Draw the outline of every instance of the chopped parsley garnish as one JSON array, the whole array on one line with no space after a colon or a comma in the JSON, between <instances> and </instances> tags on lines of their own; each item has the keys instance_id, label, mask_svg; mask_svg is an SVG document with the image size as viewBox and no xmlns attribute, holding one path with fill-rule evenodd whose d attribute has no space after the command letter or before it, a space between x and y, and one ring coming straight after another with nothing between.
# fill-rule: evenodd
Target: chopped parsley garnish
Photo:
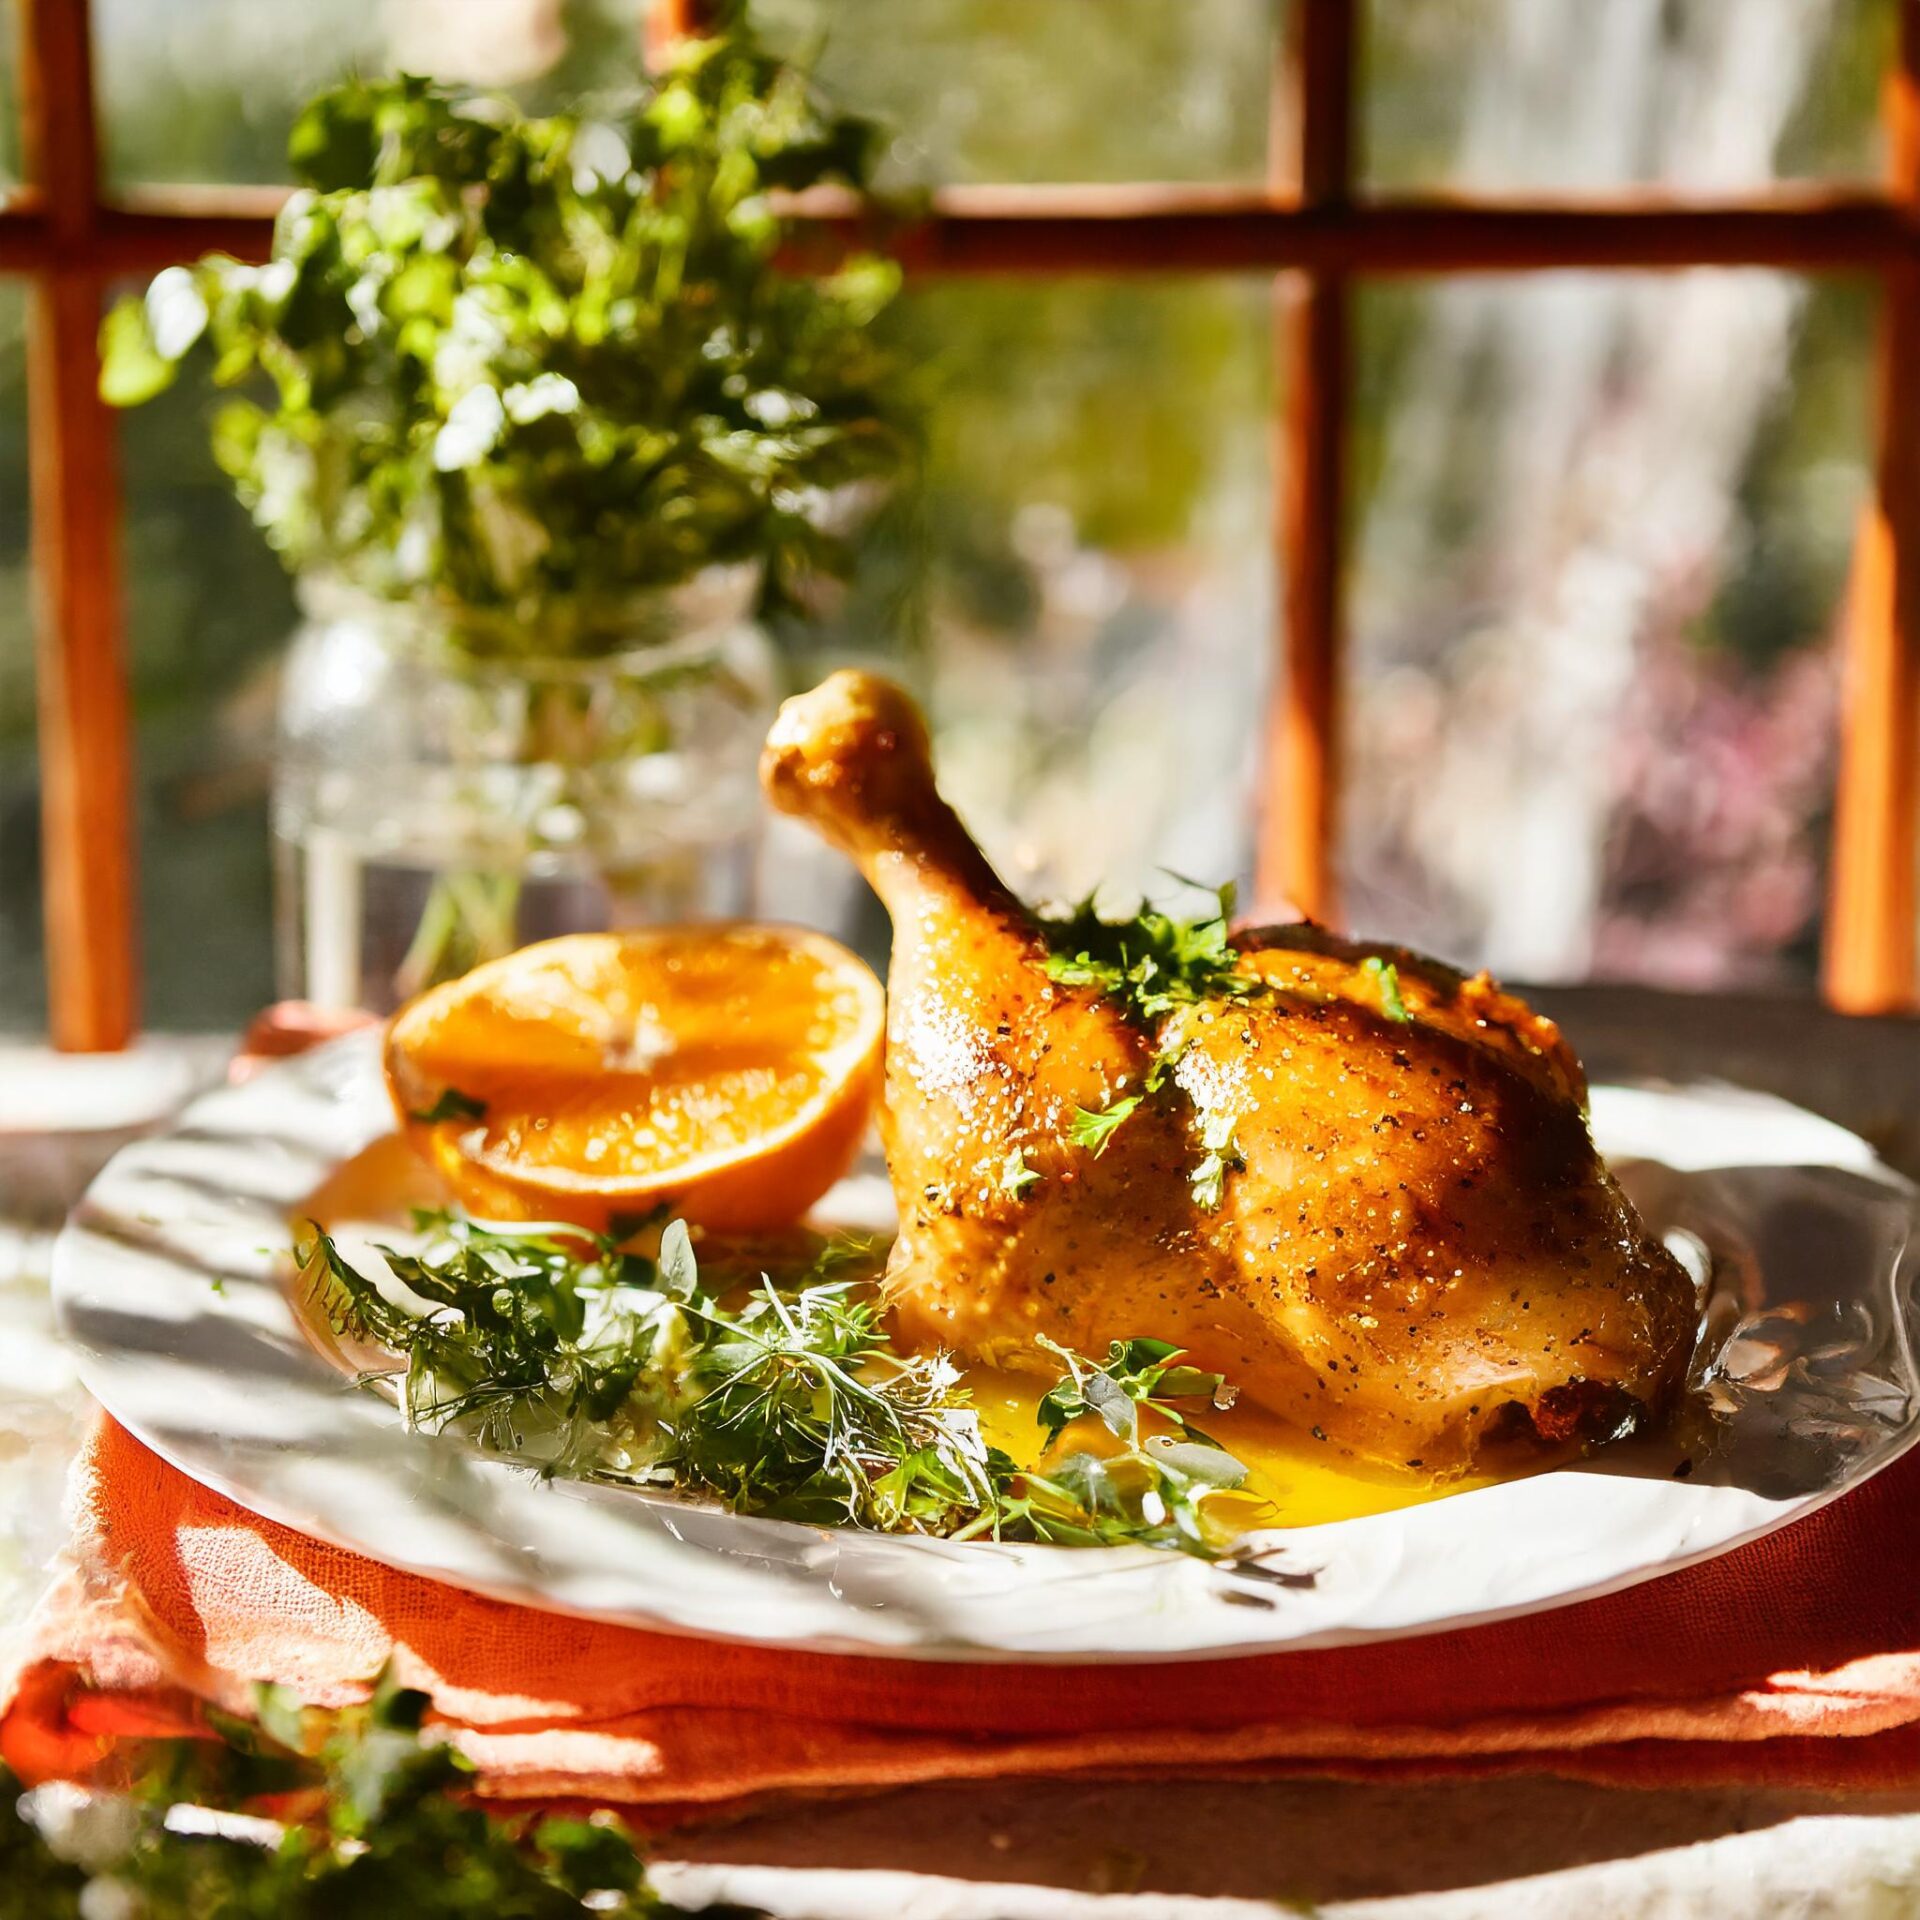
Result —
<instances>
[{"instance_id":1,"label":"chopped parsley garnish","mask_svg":"<svg viewBox=\"0 0 1920 1920\"><path fill-rule=\"evenodd\" d=\"M1098 915L1091 897L1065 916L1040 921L1051 950L1047 964L1049 977L1062 984L1094 986L1133 1024L1155 1034L1160 1043L1138 1092L1118 1097L1100 1109L1077 1108L1068 1134L1072 1143L1100 1157L1125 1121L1171 1080L1191 1036L1160 1033L1160 1023L1184 1009L1208 1002L1241 1002L1264 991L1264 982L1241 969L1240 957L1227 938L1236 892L1230 883L1216 890L1213 914L1181 920L1144 904L1129 921L1106 921ZM1213 1121L1201 1126L1202 1155L1191 1178L1195 1198L1206 1211L1219 1207L1226 1173L1244 1165L1231 1140L1231 1121L1222 1139L1212 1139Z\"/></svg>"},{"instance_id":2,"label":"chopped parsley garnish","mask_svg":"<svg viewBox=\"0 0 1920 1920\"><path fill-rule=\"evenodd\" d=\"M432 1124L461 1119L479 1119L484 1117L487 1111L486 1103L454 1087L447 1087L429 1108L410 1111L408 1117L417 1123Z\"/></svg>"},{"instance_id":3,"label":"chopped parsley garnish","mask_svg":"<svg viewBox=\"0 0 1920 1920\"><path fill-rule=\"evenodd\" d=\"M1412 1017L1403 1000L1400 988L1397 965L1374 954L1362 961L1362 971L1373 978L1377 983L1383 1011L1390 1020L1401 1023L1409 1023Z\"/></svg>"},{"instance_id":4,"label":"chopped parsley garnish","mask_svg":"<svg viewBox=\"0 0 1920 1920\"><path fill-rule=\"evenodd\" d=\"M1068 1135L1073 1144L1089 1149L1096 1158L1103 1154L1121 1124L1137 1110L1144 1099L1158 1093L1175 1071L1187 1043L1184 1039L1176 1039L1170 1046L1164 1047L1154 1055L1138 1093L1118 1097L1099 1110L1076 1107Z\"/></svg>"},{"instance_id":5,"label":"chopped parsley garnish","mask_svg":"<svg viewBox=\"0 0 1920 1920\"><path fill-rule=\"evenodd\" d=\"M1006 1157L999 1174L999 1190L1009 1198L1019 1199L1042 1178L1041 1174L1027 1165L1023 1147L1016 1146Z\"/></svg>"},{"instance_id":6,"label":"chopped parsley garnish","mask_svg":"<svg viewBox=\"0 0 1920 1920\"><path fill-rule=\"evenodd\" d=\"M1230 883L1214 892L1215 912L1196 918L1178 919L1144 903L1132 918L1120 921L1102 919L1091 896L1066 915L1039 921L1050 949L1046 967L1050 978L1063 984L1092 986L1114 1001L1135 1024L1151 1029L1166 1013L1207 1000L1242 1000L1260 989L1260 981L1240 970L1238 953L1229 943L1227 930L1236 894Z\"/></svg>"},{"instance_id":7,"label":"chopped parsley garnish","mask_svg":"<svg viewBox=\"0 0 1920 1920\"><path fill-rule=\"evenodd\" d=\"M1116 1099L1103 1109L1095 1110L1077 1107L1070 1127L1071 1144L1090 1150L1097 1157L1104 1153L1117 1129L1140 1105L1143 1095L1135 1094Z\"/></svg>"},{"instance_id":8,"label":"chopped parsley garnish","mask_svg":"<svg viewBox=\"0 0 1920 1920\"><path fill-rule=\"evenodd\" d=\"M1237 1142L1233 1115L1224 1112L1210 1115L1203 1120L1200 1130L1204 1156L1190 1176L1190 1186L1196 1204L1204 1211L1216 1211L1221 1204L1226 1173L1244 1168L1245 1161Z\"/></svg>"},{"instance_id":9,"label":"chopped parsley garnish","mask_svg":"<svg viewBox=\"0 0 1920 1920\"><path fill-rule=\"evenodd\" d=\"M960 1371L945 1354L900 1352L888 1339L870 1278L874 1249L864 1241L831 1242L797 1278L703 1273L684 1223L670 1223L653 1258L573 1227L495 1225L440 1211L416 1217L428 1241L420 1252L380 1251L412 1301L398 1302L319 1229L298 1253L341 1335L386 1349L395 1359L362 1379L395 1384L409 1424L457 1433L542 1472L704 1492L743 1512L965 1539L986 1536L1080 1545L1142 1543L1211 1555L1231 1539L1205 1512L1210 1495L1239 1485L1245 1471L1169 1403L1200 1398L1222 1408L1232 1400L1220 1377L1181 1365L1179 1350L1154 1339L1115 1343L1103 1365L1043 1341L1067 1369L1039 1407L1049 1457L1031 1471L986 1444ZM1093 1413L1122 1444L1119 1453L1050 1455L1066 1426ZM1141 1440L1138 1409L1148 1408L1176 1430Z\"/></svg>"}]
</instances>

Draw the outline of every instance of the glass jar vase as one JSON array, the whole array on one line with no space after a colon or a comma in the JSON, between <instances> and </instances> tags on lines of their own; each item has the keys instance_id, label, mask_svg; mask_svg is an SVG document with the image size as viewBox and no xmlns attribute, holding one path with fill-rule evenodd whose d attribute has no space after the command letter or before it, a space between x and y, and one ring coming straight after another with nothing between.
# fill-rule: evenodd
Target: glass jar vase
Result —
<instances>
[{"instance_id":1,"label":"glass jar vase","mask_svg":"<svg viewBox=\"0 0 1920 1920\"><path fill-rule=\"evenodd\" d=\"M439 610L373 600L329 580L302 583L303 613L283 674L273 810L276 870L276 964L281 993L325 1005L385 1012L425 987L525 943L565 932L751 913L760 811L754 770L776 693L772 648L752 618L757 569L721 568L598 614L582 645L560 654L527 653L506 629L453 628Z\"/></svg>"}]
</instances>

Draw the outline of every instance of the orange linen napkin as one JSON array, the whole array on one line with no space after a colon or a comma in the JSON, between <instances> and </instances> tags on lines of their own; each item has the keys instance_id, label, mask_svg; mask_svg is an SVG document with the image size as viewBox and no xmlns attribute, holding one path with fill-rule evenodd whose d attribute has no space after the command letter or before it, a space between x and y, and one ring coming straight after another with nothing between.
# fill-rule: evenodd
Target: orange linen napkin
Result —
<instances>
[{"instance_id":1,"label":"orange linen napkin","mask_svg":"<svg viewBox=\"0 0 1920 1920\"><path fill-rule=\"evenodd\" d=\"M1179 1769L1337 1772L1539 1770L1621 1783L1770 1783L1836 1789L1920 1786L1920 1456L1895 1466L1844 1500L1750 1547L1614 1596L1474 1629L1344 1649L1141 1667L945 1665L726 1645L547 1615L400 1573L259 1519L180 1474L105 1420L77 1470L74 1566L41 1612L34 1655L0 1724L0 1754L27 1779L84 1774L124 1741L195 1729L202 1701L245 1712L253 1683L274 1679L319 1705L360 1699L384 1664L427 1692L497 1797L617 1803L657 1821L713 1812L756 1796L998 1776Z\"/></svg>"}]
</instances>

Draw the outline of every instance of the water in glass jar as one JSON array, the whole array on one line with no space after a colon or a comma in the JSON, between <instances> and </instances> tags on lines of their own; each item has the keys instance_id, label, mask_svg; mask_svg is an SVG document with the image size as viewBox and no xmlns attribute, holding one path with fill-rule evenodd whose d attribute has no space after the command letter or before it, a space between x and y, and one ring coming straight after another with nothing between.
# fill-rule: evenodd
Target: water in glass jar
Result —
<instances>
[{"instance_id":1,"label":"water in glass jar","mask_svg":"<svg viewBox=\"0 0 1920 1920\"><path fill-rule=\"evenodd\" d=\"M277 974L285 993L323 1005L389 1012L416 992L516 947L565 933L681 920L741 917L751 912L756 849L752 838L735 835L713 845L670 846L614 874L592 860L548 856L520 867L457 867L408 861L388 847L359 844L335 830L315 827L300 835L275 834Z\"/></svg>"}]
</instances>

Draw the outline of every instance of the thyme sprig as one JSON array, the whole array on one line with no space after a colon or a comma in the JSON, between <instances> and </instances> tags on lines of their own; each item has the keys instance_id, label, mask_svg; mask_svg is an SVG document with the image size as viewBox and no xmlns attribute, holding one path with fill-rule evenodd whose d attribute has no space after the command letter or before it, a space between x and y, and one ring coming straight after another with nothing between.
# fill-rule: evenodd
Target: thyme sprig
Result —
<instances>
[{"instance_id":1,"label":"thyme sprig","mask_svg":"<svg viewBox=\"0 0 1920 1920\"><path fill-rule=\"evenodd\" d=\"M398 1356L398 1365L374 1367L364 1378L395 1383L410 1427L458 1429L487 1449L527 1459L549 1473L584 1473L646 1444L645 1420L659 1411L639 1394L643 1374L656 1359L664 1367L682 1338L678 1303L659 1263L569 1226L497 1226L445 1211L417 1210L413 1226L427 1241L417 1252L379 1247L389 1272L411 1298L396 1299L344 1257L333 1237L318 1230L295 1253L308 1277L322 1281L334 1332Z\"/></svg>"},{"instance_id":2,"label":"thyme sprig","mask_svg":"<svg viewBox=\"0 0 1920 1920\"><path fill-rule=\"evenodd\" d=\"M797 1280L703 1273L684 1223L669 1224L654 1255L573 1227L498 1225L447 1212L421 1212L419 1250L379 1249L397 1289L360 1270L320 1228L297 1252L339 1335L389 1353L362 1381L395 1386L410 1425L454 1432L544 1472L683 1489L716 1497L738 1511L886 1531L1083 1545L1148 1544L1213 1555L1232 1537L1210 1508L1215 1495L1241 1485L1246 1469L1197 1428L1175 1402L1232 1403L1221 1377L1186 1366L1175 1346L1146 1338L1115 1344L1101 1364L1043 1340L1066 1369L1039 1404L1043 1461L1031 1471L987 1443L960 1371L945 1353L903 1352L890 1342L871 1283L872 1246L849 1238L827 1244ZM1088 1415L1101 1421L1117 1448L1057 1452L1069 1426ZM1174 1429L1142 1438L1141 1408Z\"/></svg>"},{"instance_id":3,"label":"thyme sprig","mask_svg":"<svg viewBox=\"0 0 1920 1920\"><path fill-rule=\"evenodd\" d=\"M994 1466L952 1362L943 1354L900 1354L887 1341L873 1299L857 1297L851 1280L811 1284L788 1296L763 1279L743 1309L729 1313L708 1299L689 1302L687 1314L706 1335L694 1348L655 1477L715 1494L737 1509L817 1521L844 1521L881 1530L950 1533L996 1500Z\"/></svg>"},{"instance_id":4,"label":"thyme sprig","mask_svg":"<svg viewBox=\"0 0 1920 1920\"><path fill-rule=\"evenodd\" d=\"M1067 1371L1036 1409L1050 1452L1073 1422L1089 1416L1097 1418L1118 1445L1114 1452L1074 1451L1010 1488L1001 1525L1023 1524L1039 1538L1059 1544L1149 1544L1210 1557L1224 1545L1226 1536L1213 1509L1217 1496L1240 1489L1248 1469L1197 1426L1179 1402L1196 1400L1224 1412L1237 1397L1221 1375L1184 1365L1184 1351L1168 1342L1145 1338L1111 1342L1106 1361L1098 1363L1041 1335L1037 1343L1062 1361ZM1143 1409L1173 1428L1172 1433L1142 1434Z\"/></svg>"},{"instance_id":5,"label":"thyme sprig","mask_svg":"<svg viewBox=\"0 0 1920 1920\"><path fill-rule=\"evenodd\" d=\"M1221 1375L1183 1365L1184 1350L1167 1342L1146 1338L1110 1342L1107 1360L1097 1364L1041 1334L1036 1343L1065 1363L1068 1372L1041 1400L1036 1414L1051 1446L1071 1422L1088 1414L1097 1415L1118 1440L1131 1444L1138 1436L1138 1412L1143 1406L1182 1430L1199 1434L1177 1402L1200 1398L1222 1412L1234 1406L1238 1396Z\"/></svg>"}]
</instances>

